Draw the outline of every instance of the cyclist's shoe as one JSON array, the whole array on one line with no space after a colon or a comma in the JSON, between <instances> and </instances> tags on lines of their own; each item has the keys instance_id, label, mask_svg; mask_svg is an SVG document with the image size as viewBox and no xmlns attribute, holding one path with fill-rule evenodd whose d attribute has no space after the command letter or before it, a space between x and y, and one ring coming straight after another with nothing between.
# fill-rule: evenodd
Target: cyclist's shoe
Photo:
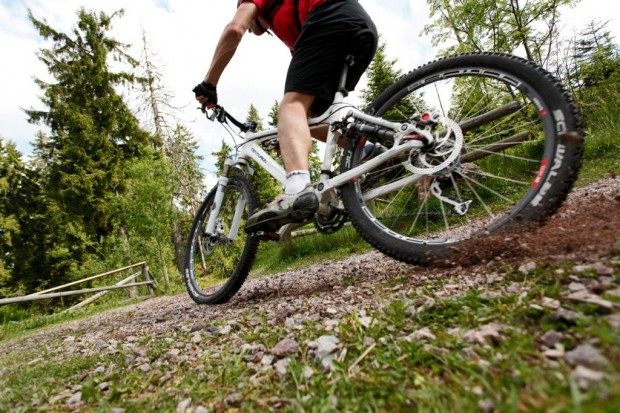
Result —
<instances>
[{"instance_id":1,"label":"cyclist's shoe","mask_svg":"<svg viewBox=\"0 0 620 413\"><path fill-rule=\"evenodd\" d=\"M360 165L388 151L388 148L378 143L375 143L374 145L368 153L364 155L360 161Z\"/></svg>"},{"instance_id":2,"label":"cyclist's shoe","mask_svg":"<svg viewBox=\"0 0 620 413\"><path fill-rule=\"evenodd\" d=\"M246 233L251 234L256 234L260 232L267 233L272 233L276 231L284 225L291 223L302 223L312 218L317 210L319 202L312 186L308 186L305 190L293 195L278 195L274 201L268 204L261 210L249 217L245 229Z\"/></svg>"}]
</instances>

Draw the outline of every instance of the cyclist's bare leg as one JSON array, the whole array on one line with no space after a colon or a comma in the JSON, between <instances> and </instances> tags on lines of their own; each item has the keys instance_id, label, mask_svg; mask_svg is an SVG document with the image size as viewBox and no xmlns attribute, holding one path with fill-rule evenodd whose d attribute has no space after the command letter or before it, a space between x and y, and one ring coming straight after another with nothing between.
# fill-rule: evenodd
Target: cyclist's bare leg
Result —
<instances>
[{"instance_id":1,"label":"cyclist's bare leg","mask_svg":"<svg viewBox=\"0 0 620 413\"><path fill-rule=\"evenodd\" d=\"M309 95L297 92L289 92L285 94L280 106L278 116L278 135L286 172L290 172L298 170L309 171L309 156L311 149L311 136L307 121L310 108L314 100L314 96Z\"/></svg>"},{"instance_id":2,"label":"cyclist's bare leg","mask_svg":"<svg viewBox=\"0 0 620 413\"><path fill-rule=\"evenodd\" d=\"M309 165L309 158L312 142L310 131L307 121L310 108L314 100L313 96L295 92L287 92L281 102L278 117L278 137L287 175L285 187L285 194L279 196L265 207L248 218L246 225L246 232L257 234L261 232L272 233L282 226L291 223L301 223L311 218L318 208L318 199L313 189L306 186L310 184ZM266 239L277 239L270 236Z\"/></svg>"}]
</instances>

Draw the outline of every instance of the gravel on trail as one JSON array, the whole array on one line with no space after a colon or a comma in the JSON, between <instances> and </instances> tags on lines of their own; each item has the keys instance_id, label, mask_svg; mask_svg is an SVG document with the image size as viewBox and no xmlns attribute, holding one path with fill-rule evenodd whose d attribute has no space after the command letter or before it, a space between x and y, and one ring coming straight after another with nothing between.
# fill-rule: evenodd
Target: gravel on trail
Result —
<instances>
[{"instance_id":1,"label":"gravel on trail","mask_svg":"<svg viewBox=\"0 0 620 413\"><path fill-rule=\"evenodd\" d=\"M550 262L570 261L595 268L600 260L613 261L620 255L620 176L610 176L600 181L574 190L558 213L549 219L546 224L523 232L495 238L464 249L451 262L430 266L418 266L401 263L378 252L374 252L254 279L248 279L237 295L227 304L215 306L198 306L185 294L155 298L144 302L44 329L15 340L0 343L0 349L5 352L18 351L40 346L56 337L79 337L83 353L88 348L97 349L96 342L104 346L115 340L123 342L144 334L161 336L177 331L187 332L214 329L214 324L221 320L232 320L231 325L249 311L268 320L294 318L298 320L310 319L316 321L336 313L380 308L392 299L397 299L417 287L427 285L436 280L447 280L434 293L434 297L419 297L421 301L445 298L491 284L502 268L508 265L526 272L529 266ZM404 283L394 288L387 281L396 277ZM609 266L599 265L600 268L609 270Z\"/></svg>"}]
</instances>

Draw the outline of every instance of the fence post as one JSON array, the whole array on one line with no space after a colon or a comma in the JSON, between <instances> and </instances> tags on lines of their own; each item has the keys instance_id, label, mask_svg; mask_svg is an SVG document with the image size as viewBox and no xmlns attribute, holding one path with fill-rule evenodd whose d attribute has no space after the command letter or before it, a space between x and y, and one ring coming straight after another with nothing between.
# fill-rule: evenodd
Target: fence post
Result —
<instances>
[{"instance_id":1,"label":"fence post","mask_svg":"<svg viewBox=\"0 0 620 413\"><path fill-rule=\"evenodd\" d=\"M134 286L135 287L130 287L126 290L128 290L129 298L131 299L135 299L138 295L138 288Z\"/></svg>"},{"instance_id":2,"label":"fence post","mask_svg":"<svg viewBox=\"0 0 620 413\"><path fill-rule=\"evenodd\" d=\"M147 263L143 264L142 271L144 278L145 281L150 282L152 281L150 275L150 273L146 264ZM153 285L151 282L150 284L146 284L149 292L150 297L154 297L155 295Z\"/></svg>"}]
</instances>

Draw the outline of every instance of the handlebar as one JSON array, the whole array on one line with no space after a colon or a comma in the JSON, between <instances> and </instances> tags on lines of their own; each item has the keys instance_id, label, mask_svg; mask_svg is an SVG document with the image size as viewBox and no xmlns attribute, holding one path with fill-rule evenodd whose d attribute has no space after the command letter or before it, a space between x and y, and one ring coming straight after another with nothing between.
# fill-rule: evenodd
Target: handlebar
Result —
<instances>
[{"instance_id":1,"label":"handlebar","mask_svg":"<svg viewBox=\"0 0 620 413\"><path fill-rule=\"evenodd\" d=\"M221 123L225 123L229 121L234 125L239 128L241 132L255 132L258 126L256 122L252 121L245 123L240 122L227 112L225 110L222 106L216 105L212 110L210 115L207 111L207 118L212 121L216 120Z\"/></svg>"}]
</instances>

